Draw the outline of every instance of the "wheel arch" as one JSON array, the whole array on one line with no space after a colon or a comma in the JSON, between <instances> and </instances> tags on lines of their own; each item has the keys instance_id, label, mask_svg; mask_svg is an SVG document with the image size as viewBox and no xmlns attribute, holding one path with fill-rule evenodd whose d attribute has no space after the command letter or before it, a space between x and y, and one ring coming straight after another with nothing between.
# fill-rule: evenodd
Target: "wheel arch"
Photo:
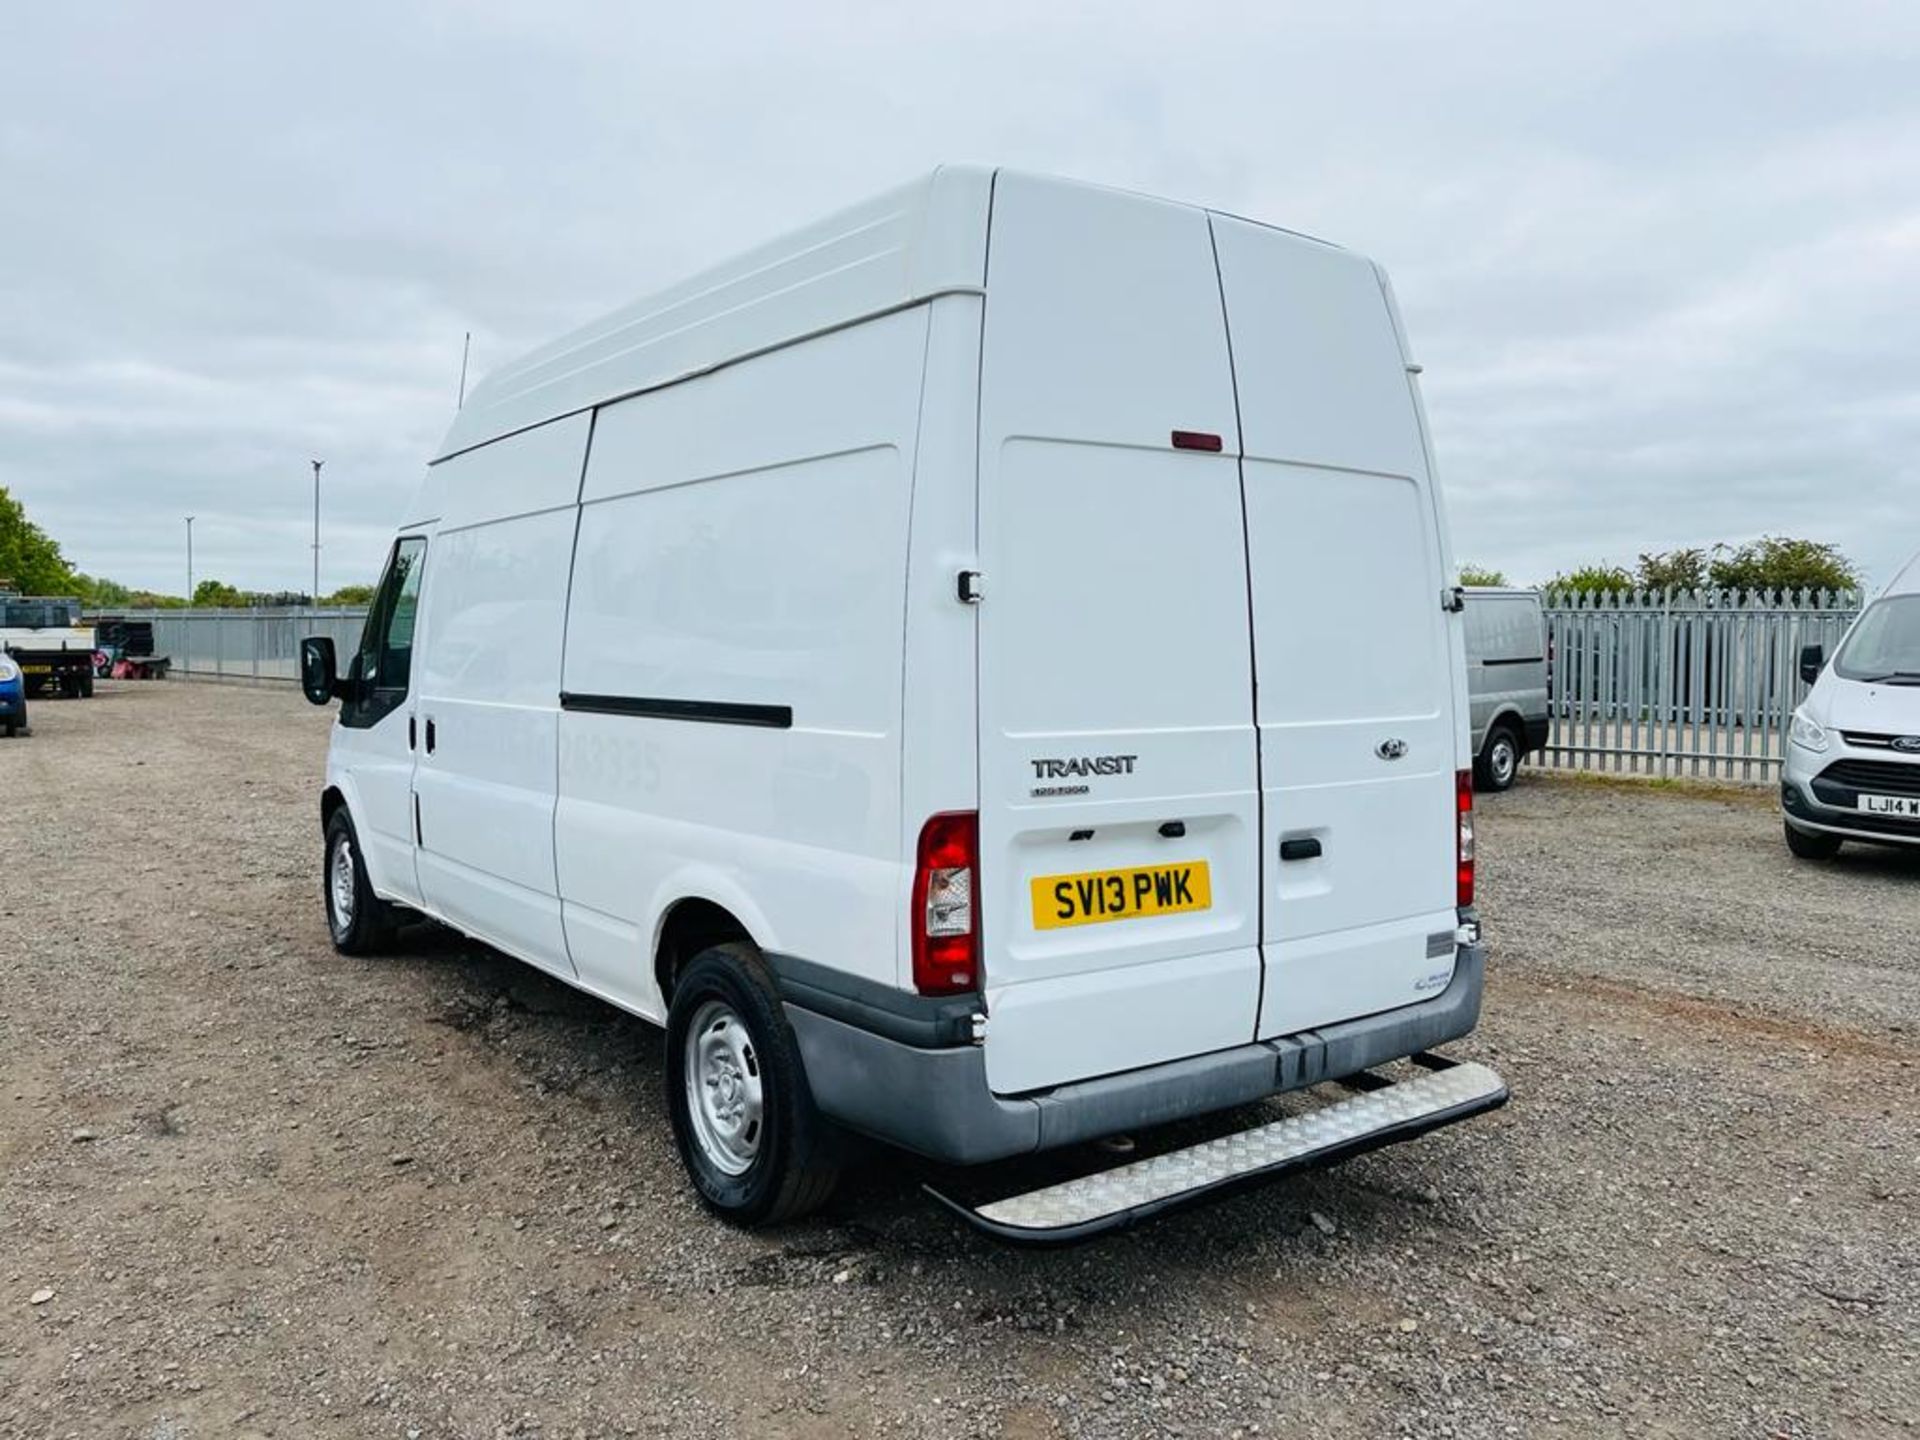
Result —
<instances>
[{"instance_id":1,"label":"wheel arch","mask_svg":"<svg viewBox=\"0 0 1920 1440\"><path fill-rule=\"evenodd\" d=\"M653 973L663 1011L670 1005L675 984L686 964L703 950L727 941L745 941L765 950L747 922L740 917L735 907L706 895L688 893L664 907L654 930Z\"/></svg>"},{"instance_id":2,"label":"wheel arch","mask_svg":"<svg viewBox=\"0 0 1920 1440\"><path fill-rule=\"evenodd\" d=\"M1498 731L1505 729L1515 737L1522 752L1526 750L1526 729L1523 715L1518 706L1508 702L1499 708L1487 719L1478 753L1485 755L1493 738Z\"/></svg>"}]
</instances>

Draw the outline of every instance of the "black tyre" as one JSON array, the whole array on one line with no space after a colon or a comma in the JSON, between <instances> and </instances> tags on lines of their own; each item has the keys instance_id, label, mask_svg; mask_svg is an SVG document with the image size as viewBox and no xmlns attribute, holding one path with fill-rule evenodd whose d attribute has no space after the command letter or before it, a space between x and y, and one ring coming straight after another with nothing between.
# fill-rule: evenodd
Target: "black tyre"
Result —
<instances>
[{"instance_id":1,"label":"black tyre","mask_svg":"<svg viewBox=\"0 0 1920 1440\"><path fill-rule=\"evenodd\" d=\"M1523 742L1516 731L1505 723L1493 726L1474 765L1476 787L1485 791L1502 792L1511 788L1515 781L1523 751Z\"/></svg>"},{"instance_id":2,"label":"black tyre","mask_svg":"<svg viewBox=\"0 0 1920 1440\"><path fill-rule=\"evenodd\" d=\"M3 728L5 737L11 739L17 735L20 721L10 718L0 724Z\"/></svg>"},{"instance_id":3,"label":"black tyre","mask_svg":"<svg viewBox=\"0 0 1920 1440\"><path fill-rule=\"evenodd\" d=\"M812 1212L829 1198L840 1176L839 1136L815 1109L793 1034L758 951L749 943L733 942L706 949L689 962L676 983L668 1016L664 1078L674 1135L684 1164L703 1203L720 1217L743 1227L773 1224Z\"/></svg>"},{"instance_id":4,"label":"black tyre","mask_svg":"<svg viewBox=\"0 0 1920 1440\"><path fill-rule=\"evenodd\" d=\"M78 693L81 698L91 698L94 693L95 679L92 669L80 672L78 683Z\"/></svg>"},{"instance_id":5,"label":"black tyre","mask_svg":"<svg viewBox=\"0 0 1920 1440\"><path fill-rule=\"evenodd\" d=\"M393 909L372 892L353 824L344 805L335 811L326 825L323 858L323 886L330 937L335 948L345 955L373 954L390 942L395 926Z\"/></svg>"},{"instance_id":6,"label":"black tyre","mask_svg":"<svg viewBox=\"0 0 1920 1440\"><path fill-rule=\"evenodd\" d=\"M1802 831L1789 822L1783 822L1785 839L1789 851L1798 858L1814 860L1824 860L1833 858L1841 848L1841 838L1822 832Z\"/></svg>"}]
</instances>

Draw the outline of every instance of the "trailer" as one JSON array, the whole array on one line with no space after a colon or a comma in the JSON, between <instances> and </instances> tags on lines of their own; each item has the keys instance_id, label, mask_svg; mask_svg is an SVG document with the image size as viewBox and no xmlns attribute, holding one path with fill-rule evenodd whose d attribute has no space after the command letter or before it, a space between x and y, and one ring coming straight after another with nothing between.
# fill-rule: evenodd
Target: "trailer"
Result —
<instances>
[{"instance_id":1,"label":"trailer","mask_svg":"<svg viewBox=\"0 0 1920 1440\"><path fill-rule=\"evenodd\" d=\"M155 653L154 629L151 621L126 619L120 616L99 615L92 618L97 647L95 654L95 674L102 678L127 679L164 679L170 666L170 657Z\"/></svg>"},{"instance_id":2,"label":"trailer","mask_svg":"<svg viewBox=\"0 0 1920 1440\"><path fill-rule=\"evenodd\" d=\"M74 698L90 698L94 688L95 633L91 627L81 623L81 601L72 597L39 597L0 593L0 649L20 667L29 699L48 693Z\"/></svg>"}]
</instances>

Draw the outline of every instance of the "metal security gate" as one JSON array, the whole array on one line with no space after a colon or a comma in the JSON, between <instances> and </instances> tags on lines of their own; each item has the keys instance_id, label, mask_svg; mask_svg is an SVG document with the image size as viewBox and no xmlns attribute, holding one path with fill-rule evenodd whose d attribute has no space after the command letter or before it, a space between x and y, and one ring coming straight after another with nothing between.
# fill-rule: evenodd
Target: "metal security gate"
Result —
<instances>
[{"instance_id":1,"label":"metal security gate","mask_svg":"<svg viewBox=\"0 0 1920 1440\"><path fill-rule=\"evenodd\" d=\"M1550 767L1762 783L1776 778L1791 714L1808 689L1797 673L1801 646L1821 643L1830 655L1861 607L1857 592L1702 591L1549 592L1544 596L1548 638L1551 735L1542 762Z\"/></svg>"}]
</instances>

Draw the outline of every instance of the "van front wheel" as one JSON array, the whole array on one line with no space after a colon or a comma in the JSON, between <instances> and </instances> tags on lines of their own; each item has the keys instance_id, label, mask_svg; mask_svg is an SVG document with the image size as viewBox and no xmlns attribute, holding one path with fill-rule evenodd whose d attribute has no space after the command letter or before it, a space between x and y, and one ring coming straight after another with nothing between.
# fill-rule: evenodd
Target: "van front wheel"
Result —
<instances>
[{"instance_id":1,"label":"van front wheel","mask_svg":"<svg viewBox=\"0 0 1920 1440\"><path fill-rule=\"evenodd\" d=\"M373 953L389 942L395 927L393 908L374 894L361 857L357 835L345 806L334 811L326 826L323 866L323 885L330 938L337 951L356 956Z\"/></svg>"},{"instance_id":2,"label":"van front wheel","mask_svg":"<svg viewBox=\"0 0 1920 1440\"><path fill-rule=\"evenodd\" d=\"M795 1040L759 954L750 944L736 942L705 949L688 964L676 983L668 1016L665 1079L672 1126L682 1159L701 1201L725 1220L745 1226L771 1224L808 1214L829 1199L839 1175L837 1137L814 1107Z\"/></svg>"},{"instance_id":3,"label":"van front wheel","mask_svg":"<svg viewBox=\"0 0 1920 1440\"><path fill-rule=\"evenodd\" d=\"M1788 849L1797 858L1817 860L1831 859L1839 852L1842 842L1839 838L1827 833L1800 830L1789 822L1783 822L1785 838Z\"/></svg>"}]
</instances>

